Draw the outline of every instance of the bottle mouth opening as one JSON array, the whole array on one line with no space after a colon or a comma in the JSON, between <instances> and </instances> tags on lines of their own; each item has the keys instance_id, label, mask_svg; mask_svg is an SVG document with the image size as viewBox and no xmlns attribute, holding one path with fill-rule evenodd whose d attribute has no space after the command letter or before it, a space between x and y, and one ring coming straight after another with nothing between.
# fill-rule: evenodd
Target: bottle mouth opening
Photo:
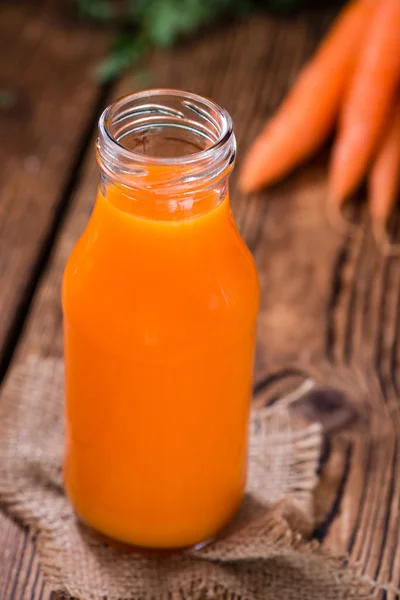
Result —
<instances>
[{"instance_id":1,"label":"bottle mouth opening","mask_svg":"<svg viewBox=\"0 0 400 600\"><path fill-rule=\"evenodd\" d=\"M223 148L234 142L232 119L226 110L209 99L193 93L170 89L154 89L133 94L123 97L106 108L100 118L99 124L100 136L98 143L98 150L106 158L114 155L121 162L134 165L182 166L217 158Z\"/></svg>"}]
</instances>

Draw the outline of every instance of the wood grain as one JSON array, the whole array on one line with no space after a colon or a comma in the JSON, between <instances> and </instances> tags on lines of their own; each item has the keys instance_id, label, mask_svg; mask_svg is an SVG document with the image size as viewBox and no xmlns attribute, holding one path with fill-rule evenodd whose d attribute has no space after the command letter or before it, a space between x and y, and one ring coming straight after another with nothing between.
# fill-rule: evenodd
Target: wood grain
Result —
<instances>
[{"instance_id":1,"label":"wood grain","mask_svg":"<svg viewBox=\"0 0 400 600\"><path fill-rule=\"evenodd\" d=\"M361 561L365 573L369 576L398 586L400 581L398 554L400 495L399 472L399 398L396 374L398 370L397 339L399 335L398 314L400 295L400 265L399 260L382 256L373 240L364 213L356 232L347 242L347 258L342 265L340 290L332 315L338 326L334 345L333 354L339 362L344 361L354 368L361 367L368 381L368 373L375 372L377 382L376 391L371 395L369 420L366 430L355 437L355 454L342 508L344 516L337 522L346 524L346 535L342 536L341 549L349 552L353 559ZM382 597L395 598L393 592L386 592Z\"/></svg>"},{"instance_id":2,"label":"wood grain","mask_svg":"<svg viewBox=\"0 0 400 600\"><path fill-rule=\"evenodd\" d=\"M30 300L34 292L39 272L51 245L54 230L61 221L68 202L71 190L79 176L79 164L95 121L96 107L102 97L102 91L91 76L91 69L105 51L105 37L84 27L78 28L55 10L56 2L48 2L40 4L8 3L0 7L0 53L3 59L0 75L0 86L3 100L0 107L0 160L2 167L0 173L0 286L2 291L0 301L0 375L4 372Z\"/></svg>"}]
</instances>

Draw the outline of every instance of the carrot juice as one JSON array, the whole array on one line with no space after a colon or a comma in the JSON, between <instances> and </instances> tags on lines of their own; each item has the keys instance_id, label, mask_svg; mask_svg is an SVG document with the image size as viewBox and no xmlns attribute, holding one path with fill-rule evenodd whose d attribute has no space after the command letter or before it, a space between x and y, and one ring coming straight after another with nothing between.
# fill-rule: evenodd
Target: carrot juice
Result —
<instances>
[{"instance_id":1,"label":"carrot juice","mask_svg":"<svg viewBox=\"0 0 400 600\"><path fill-rule=\"evenodd\" d=\"M93 213L67 264L63 284L65 355L66 423L65 482L68 495L80 519L104 535L137 546L151 548L179 548L197 545L215 536L229 522L241 503L246 479L247 438L258 294L258 280L253 260L233 221L226 183L234 162L235 142L229 115L219 106L201 96L170 90L156 90L127 96L107 108L101 119L98 152L101 180Z\"/></svg>"}]
</instances>

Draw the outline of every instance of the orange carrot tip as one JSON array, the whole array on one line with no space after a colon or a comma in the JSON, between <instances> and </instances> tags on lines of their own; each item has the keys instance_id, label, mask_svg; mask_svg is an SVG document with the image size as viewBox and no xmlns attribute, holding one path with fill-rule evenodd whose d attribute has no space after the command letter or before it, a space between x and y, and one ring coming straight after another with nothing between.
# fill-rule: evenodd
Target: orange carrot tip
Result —
<instances>
[{"instance_id":1,"label":"orange carrot tip","mask_svg":"<svg viewBox=\"0 0 400 600\"><path fill-rule=\"evenodd\" d=\"M277 113L270 121L252 145L246 156L240 173L239 184L242 192L250 192L275 182L287 174L321 147L333 129L339 110L342 98L353 70L354 57L376 10L377 0L353 0L346 5L337 18L331 30L323 41L314 57L306 64Z\"/></svg>"}]
</instances>

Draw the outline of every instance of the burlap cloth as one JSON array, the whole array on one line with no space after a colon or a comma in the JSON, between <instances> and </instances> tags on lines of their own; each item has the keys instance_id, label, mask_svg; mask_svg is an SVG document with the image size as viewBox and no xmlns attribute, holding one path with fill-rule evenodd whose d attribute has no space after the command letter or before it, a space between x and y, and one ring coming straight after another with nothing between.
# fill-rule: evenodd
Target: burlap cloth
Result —
<instances>
[{"instance_id":1,"label":"burlap cloth","mask_svg":"<svg viewBox=\"0 0 400 600\"><path fill-rule=\"evenodd\" d=\"M61 466L63 449L63 370L61 361L52 359L31 359L14 371L0 402L0 499L9 512L31 528L35 536L42 569L53 589L80 599L145 600L223 597L233 600L322 600L371 597L371 586L361 580L355 567L350 567L345 558L331 557L315 543L306 541L313 528L313 510L312 493L317 481L317 470L321 444L321 430L318 424L308 425L293 420L283 401L276 408L255 408L252 414L248 492L240 515L229 531L217 541L200 551L161 557L123 553L103 543L77 521L63 491Z\"/></svg>"}]
</instances>

